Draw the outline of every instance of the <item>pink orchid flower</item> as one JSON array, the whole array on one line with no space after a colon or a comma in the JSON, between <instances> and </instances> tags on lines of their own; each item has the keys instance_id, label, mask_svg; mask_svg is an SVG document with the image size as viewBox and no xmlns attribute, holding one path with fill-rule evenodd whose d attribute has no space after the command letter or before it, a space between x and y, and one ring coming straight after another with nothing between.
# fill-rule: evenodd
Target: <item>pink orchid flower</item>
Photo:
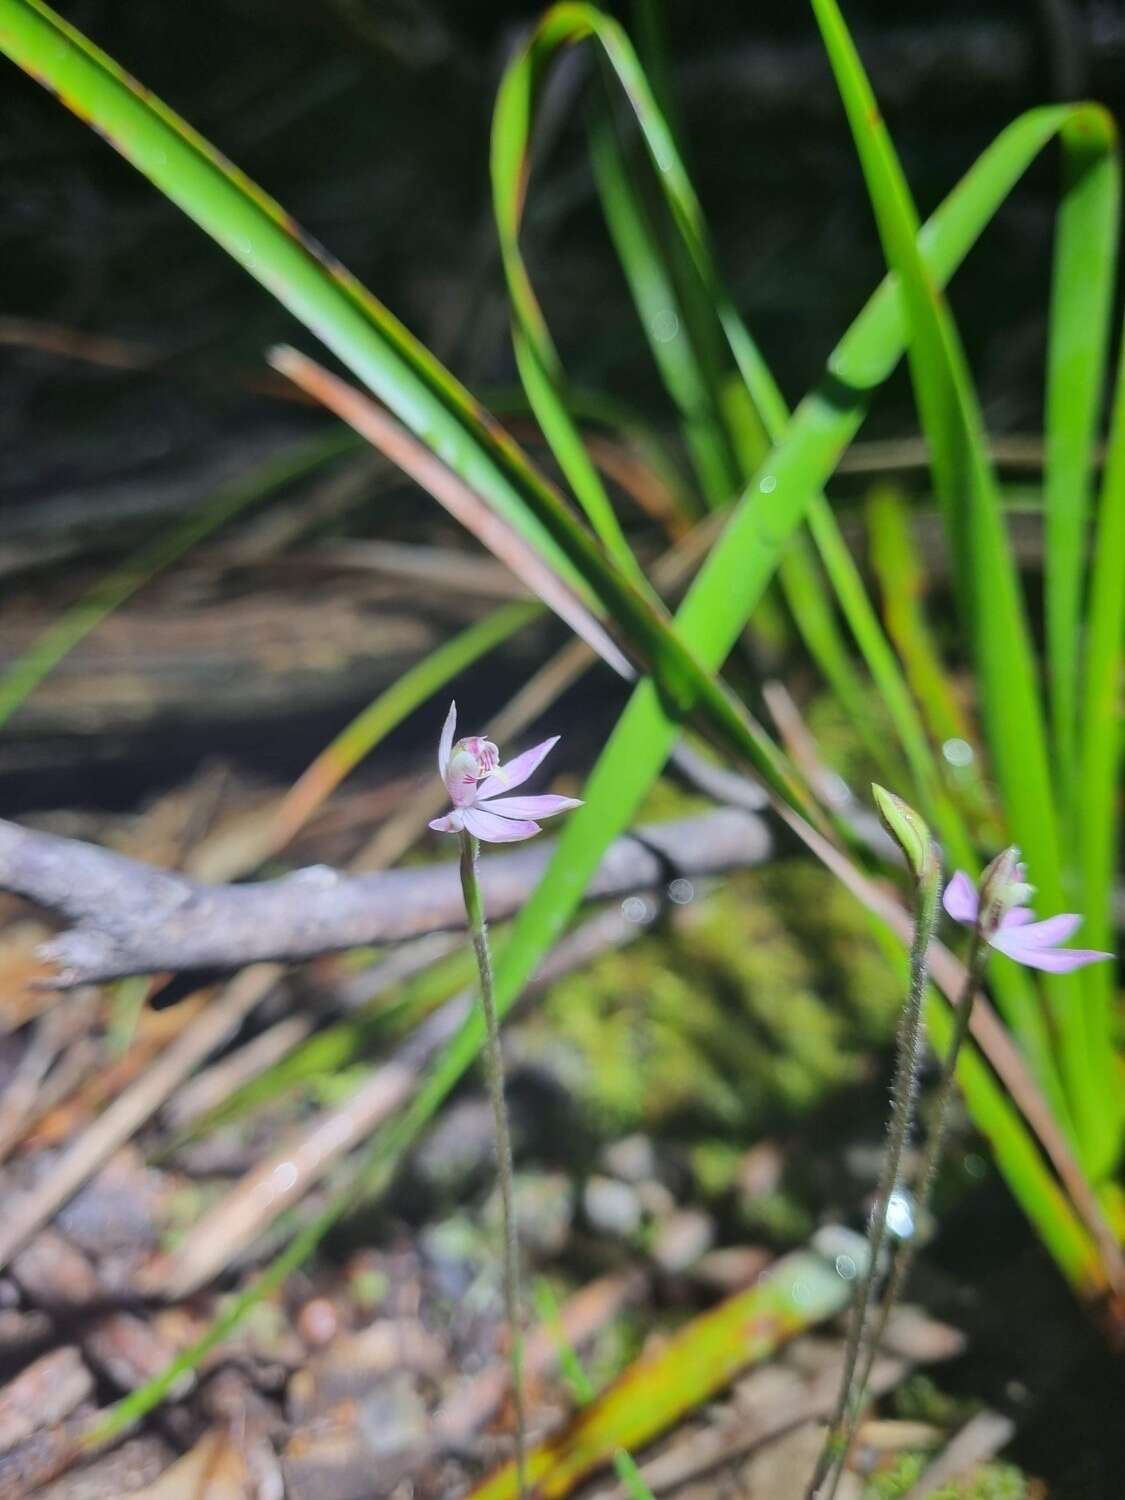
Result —
<instances>
[{"instance_id":1,"label":"pink orchid flower","mask_svg":"<svg viewBox=\"0 0 1125 1500\"><path fill-rule=\"evenodd\" d=\"M1113 958L1111 953L1082 949L1067 949L1060 947L1078 928L1082 919L1079 914L1062 914L1036 922L1033 913L1027 906L1015 905L1006 911L993 934L983 934L991 947L1023 965L1053 973L1065 973L1095 962ZM977 924L979 909L979 894L969 875L957 870L943 892L943 906L951 918L967 927ZM1031 888L1021 884L1015 889L1030 895ZM1023 871L1020 866L1019 877L1022 882Z\"/></svg>"},{"instance_id":2,"label":"pink orchid flower","mask_svg":"<svg viewBox=\"0 0 1125 1500\"><path fill-rule=\"evenodd\" d=\"M470 736L453 743L456 721L456 704L451 703L438 746L438 767L453 804L452 811L428 824L435 831L454 832L465 830L482 841L501 843L529 839L541 830L535 819L552 815L581 806L578 800L558 795L511 797L498 795L524 784L559 740L557 735L524 752L506 765L500 765L497 745L481 736Z\"/></svg>"}]
</instances>

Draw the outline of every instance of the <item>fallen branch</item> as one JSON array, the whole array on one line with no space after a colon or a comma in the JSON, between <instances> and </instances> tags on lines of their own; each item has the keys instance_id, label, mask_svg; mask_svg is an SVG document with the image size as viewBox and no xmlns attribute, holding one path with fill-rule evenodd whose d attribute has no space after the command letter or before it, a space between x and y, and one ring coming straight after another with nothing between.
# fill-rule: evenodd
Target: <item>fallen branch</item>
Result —
<instances>
[{"instance_id":1,"label":"fallen branch","mask_svg":"<svg viewBox=\"0 0 1125 1500\"><path fill-rule=\"evenodd\" d=\"M52 984L62 989L135 975L190 970L232 970L258 962L294 962L332 951L391 942L464 925L464 911L456 861L428 867L349 876L325 866L310 866L276 881L211 886L136 861L106 849L0 820L0 890L23 896L69 920L73 924L44 946L43 955L59 967ZM759 814L734 807L643 828L612 843L586 893L588 900L659 887L676 876L699 876L763 862L773 850L774 837ZM555 840L539 839L517 851L493 853L482 880L488 917L508 917L521 906L554 854Z\"/></svg>"}]
</instances>

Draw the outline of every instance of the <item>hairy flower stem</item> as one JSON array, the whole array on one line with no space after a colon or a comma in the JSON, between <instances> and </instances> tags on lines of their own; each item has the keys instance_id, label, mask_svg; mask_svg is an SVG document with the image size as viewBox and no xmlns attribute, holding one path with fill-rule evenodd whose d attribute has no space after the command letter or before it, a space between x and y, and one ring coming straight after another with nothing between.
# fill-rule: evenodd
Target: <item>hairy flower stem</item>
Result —
<instances>
[{"instance_id":1,"label":"hairy flower stem","mask_svg":"<svg viewBox=\"0 0 1125 1500\"><path fill-rule=\"evenodd\" d=\"M515 1420L515 1456L519 1500L527 1496L525 1411L523 1394L518 1237L513 1194L513 1156L505 1096L499 1020L495 1004L491 956L477 870L479 843L466 829L459 834L461 849L460 874L467 916L479 970L481 1001L486 1029L485 1061L488 1088L493 1118L503 1229L503 1293L510 1340L512 1391Z\"/></svg>"},{"instance_id":2,"label":"hairy flower stem","mask_svg":"<svg viewBox=\"0 0 1125 1500\"><path fill-rule=\"evenodd\" d=\"M920 1224L926 1214L944 1147L958 1055L968 1034L974 1005L986 965L989 951L978 930L974 930L966 962L967 974L957 1005L954 1030L935 1093L935 1122L920 1171L915 1199L915 1221ZM856 1390L859 1397L866 1386L891 1313L905 1286L917 1252L917 1233L896 1240L882 1302L866 1345ZM833 1500L855 1439L859 1413L857 1408L852 1414L828 1499Z\"/></svg>"},{"instance_id":3,"label":"hairy flower stem","mask_svg":"<svg viewBox=\"0 0 1125 1500\"><path fill-rule=\"evenodd\" d=\"M935 924L940 884L940 864L935 856L930 860L917 885L917 909L910 956L909 992L898 1027L895 1070L892 1087L892 1106L877 1192L868 1227L868 1260L853 1302L840 1387L825 1441L806 1492L806 1500L813 1500L835 1464L842 1464L850 1448L852 1416L861 1406L870 1366L856 1382L865 1326L886 1234L889 1205L900 1178L902 1159L910 1138L918 1094L918 1074L924 1042L923 1009L927 971L926 959Z\"/></svg>"}]
</instances>

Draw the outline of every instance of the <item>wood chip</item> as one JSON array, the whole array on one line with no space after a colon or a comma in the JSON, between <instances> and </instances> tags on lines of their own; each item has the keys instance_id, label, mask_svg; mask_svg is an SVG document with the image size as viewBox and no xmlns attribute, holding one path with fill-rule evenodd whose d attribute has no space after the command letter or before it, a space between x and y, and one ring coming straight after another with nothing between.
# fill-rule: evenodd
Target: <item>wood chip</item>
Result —
<instances>
[{"instance_id":1,"label":"wood chip","mask_svg":"<svg viewBox=\"0 0 1125 1500\"><path fill-rule=\"evenodd\" d=\"M155 1482L134 1493L133 1500L255 1500L255 1486L245 1452L227 1433L213 1430L206 1435L186 1454L163 1473Z\"/></svg>"},{"instance_id":2,"label":"wood chip","mask_svg":"<svg viewBox=\"0 0 1125 1500\"><path fill-rule=\"evenodd\" d=\"M93 1392L94 1380L77 1346L63 1346L36 1360L0 1389L0 1452L6 1452L42 1428L52 1426L71 1414Z\"/></svg>"}]
</instances>

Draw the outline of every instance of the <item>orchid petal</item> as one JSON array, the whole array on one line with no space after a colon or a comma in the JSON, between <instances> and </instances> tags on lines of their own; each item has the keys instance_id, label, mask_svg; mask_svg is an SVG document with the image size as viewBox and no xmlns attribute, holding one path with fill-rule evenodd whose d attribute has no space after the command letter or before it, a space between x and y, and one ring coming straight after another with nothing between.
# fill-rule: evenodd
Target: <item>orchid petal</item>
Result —
<instances>
[{"instance_id":1,"label":"orchid petal","mask_svg":"<svg viewBox=\"0 0 1125 1500\"><path fill-rule=\"evenodd\" d=\"M478 788L477 800L481 801L517 787L529 778L545 757L558 742L560 736L555 736L522 753L508 764L499 766Z\"/></svg>"},{"instance_id":2,"label":"orchid petal","mask_svg":"<svg viewBox=\"0 0 1125 1500\"><path fill-rule=\"evenodd\" d=\"M444 832L459 832L464 826L464 820L463 815L460 811L455 809L450 813L438 819L431 820L428 826L435 831Z\"/></svg>"},{"instance_id":3,"label":"orchid petal","mask_svg":"<svg viewBox=\"0 0 1125 1500\"><path fill-rule=\"evenodd\" d=\"M1014 907L1004 915L1000 925L1002 929L1025 926L1034 921L1034 912L1028 907Z\"/></svg>"},{"instance_id":4,"label":"orchid petal","mask_svg":"<svg viewBox=\"0 0 1125 1500\"><path fill-rule=\"evenodd\" d=\"M1060 914L1045 920L1019 926L1014 929L1001 929L992 940L992 946L1008 953L1013 948L1028 948L1043 949L1057 946L1070 938L1081 924L1081 917L1076 914Z\"/></svg>"},{"instance_id":5,"label":"orchid petal","mask_svg":"<svg viewBox=\"0 0 1125 1500\"><path fill-rule=\"evenodd\" d=\"M559 795L546 794L535 796L506 798L496 798L489 801L486 810L506 818L523 819L532 819L554 815L583 805L579 800Z\"/></svg>"},{"instance_id":6,"label":"orchid petal","mask_svg":"<svg viewBox=\"0 0 1125 1500\"><path fill-rule=\"evenodd\" d=\"M1052 973L1060 974L1069 972L1092 963L1113 958L1112 954L1095 950L1028 947L1022 949L1012 946L1001 950L1016 962L1028 967Z\"/></svg>"},{"instance_id":7,"label":"orchid petal","mask_svg":"<svg viewBox=\"0 0 1125 1500\"><path fill-rule=\"evenodd\" d=\"M444 781L454 738L457 716L455 701L451 701L450 707L440 736L438 754L438 763L439 773Z\"/></svg>"},{"instance_id":8,"label":"orchid petal","mask_svg":"<svg viewBox=\"0 0 1125 1500\"><path fill-rule=\"evenodd\" d=\"M541 830L535 821L520 821L499 816L478 807L470 807L463 811L464 824L469 832L482 841L498 843L520 841L532 837Z\"/></svg>"},{"instance_id":9,"label":"orchid petal","mask_svg":"<svg viewBox=\"0 0 1125 1500\"><path fill-rule=\"evenodd\" d=\"M956 921L967 925L976 922L979 906L979 899L977 889L968 875L962 871L956 871L943 892L943 905L948 915Z\"/></svg>"}]
</instances>

